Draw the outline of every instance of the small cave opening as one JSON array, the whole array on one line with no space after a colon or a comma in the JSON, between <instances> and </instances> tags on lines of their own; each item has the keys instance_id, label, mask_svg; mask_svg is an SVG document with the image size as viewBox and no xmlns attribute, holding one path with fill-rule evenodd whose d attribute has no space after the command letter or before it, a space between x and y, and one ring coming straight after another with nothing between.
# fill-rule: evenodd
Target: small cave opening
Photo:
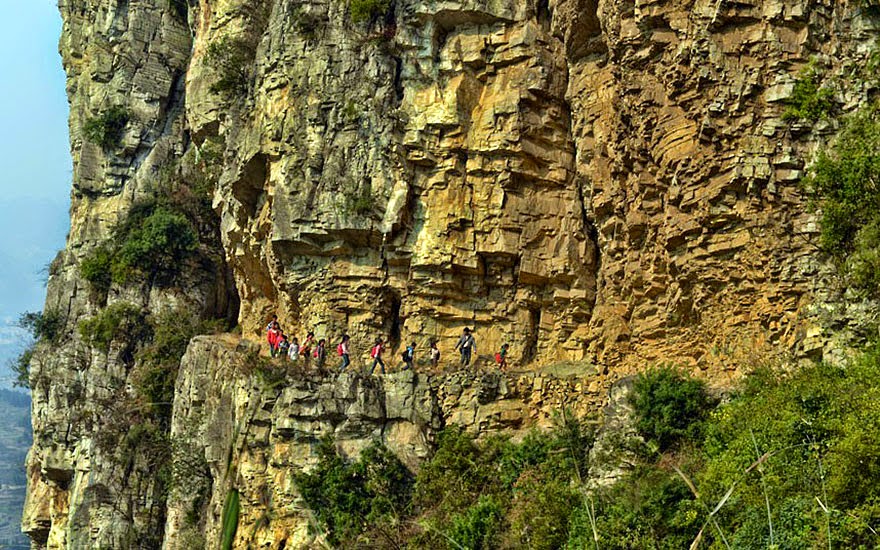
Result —
<instances>
[{"instance_id":1,"label":"small cave opening","mask_svg":"<svg viewBox=\"0 0 880 550\"><path fill-rule=\"evenodd\" d=\"M536 9L536 16L539 23L545 30L549 30L552 18L549 5L549 0L537 0Z\"/></svg>"},{"instance_id":2,"label":"small cave opening","mask_svg":"<svg viewBox=\"0 0 880 550\"><path fill-rule=\"evenodd\" d=\"M259 154L249 160L242 169L240 178L233 184L232 189L233 196L241 203L245 210L247 215L251 219L255 217L262 194L263 195L268 175L268 160L265 155Z\"/></svg>"},{"instance_id":3,"label":"small cave opening","mask_svg":"<svg viewBox=\"0 0 880 550\"><path fill-rule=\"evenodd\" d=\"M535 360L538 350L539 331L541 320L541 310L533 307L529 312L528 332L524 343L523 356L522 360L525 365Z\"/></svg>"},{"instance_id":4,"label":"small cave opening","mask_svg":"<svg viewBox=\"0 0 880 550\"><path fill-rule=\"evenodd\" d=\"M401 338L401 320L400 316L401 306L401 300L399 295L395 295L392 299L390 307L389 347L394 348L399 346Z\"/></svg>"}]
</instances>

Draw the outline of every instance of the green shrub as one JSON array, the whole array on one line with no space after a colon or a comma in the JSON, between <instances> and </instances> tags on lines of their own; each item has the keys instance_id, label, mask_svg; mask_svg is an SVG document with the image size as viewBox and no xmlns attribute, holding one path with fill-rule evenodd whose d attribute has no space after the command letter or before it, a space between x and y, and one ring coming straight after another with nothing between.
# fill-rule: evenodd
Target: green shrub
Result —
<instances>
[{"instance_id":1,"label":"green shrub","mask_svg":"<svg viewBox=\"0 0 880 550\"><path fill-rule=\"evenodd\" d=\"M30 364L38 350L37 343L55 344L61 339L66 320L57 309L48 308L43 312L26 312L20 315L17 323L18 327L28 332L33 340L17 357L8 360L7 365L14 377L12 386L30 388L30 374L29 370Z\"/></svg>"},{"instance_id":2,"label":"green shrub","mask_svg":"<svg viewBox=\"0 0 880 550\"><path fill-rule=\"evenodd\" d=\"M111 270L114 252L110 247L105 244L94 249L84 257L79 267L79 272L81 277L88 281L94 290L102 294L106 294L111 285Z\"/></svg>"},{"instance_id":3,"label":"green shrub","mask_svg":"<svg viewBox=\"0 0 880 550\"><path fill-rule=\"evenodd\" d=\"M815 122L830 115L833 109L833 90L818 86L821 76L815 63L811 63L800 72L794 86L791 97L786 101L787 106L782 116L783 120L789 121L803 119L811 122Z\"/></svg>"},{"instance_id":4,"label":"green shrub","mask_svg":"<svg viewBox=\"0 0 880 550\"><path fill-rule=\"evenodd\" d=\"M504 514L502 504L491 496L481 494L476 503L459 513L452 516L448 536L451 542L446 546L451 550L466 548L476 550L495 548L495 538L500 530Z\"/></svg>"},{"instance_id":5,"label":"green shrub","mask_svg":"<svg viewBox=\"0 0 880 550\"><path fill-rule=\"evenodd\" d=\"M319 442L317 449L319 461L314 471L296 476L295 482L303 498L328 533L328 539L332 544L353 548L372 529L381 529L385 538L394 538L386 527L399 523L399 519L407 513L412 494L413 478L404 465L385 447L375 443L363 451L358 461L348 463L339 455L331 439L325 438Z\"/></svg>"},{"instance_id":6,"label":"green shrub","mask_svg":"<svg viewBox=\"0 0 880 550\"><path fill-rule=\"evenodd\" d=\"M206 64L216 73L217 78L210 88L211 93L224 95L231 98L243 96L247 92L250 81L250 67L253 62L253 48L243 39L226 36L218 40L210 43L207 48L205 59Z\"/></svg>"},{"instance_id":7,"label":"green shrub","mask_svg":"<svg viewBox=\"0 0 880 550\"><path fill-rule=\"evenodd\" d=\"M105 150L109 150L118 146L130 117L128 111L123 107L114 105L96 117L90 118L86 121L83 127L83 134L86 139L100 146Z\"/></svg>"},{"instance_id":8,"label":"green shrub","mask_svg":"<svg viewBox=\"0 0 880 550\"><path fill-rule=\"evenodd\" d=\"M557 477L543 472L537 468L523 472L513 488L513 497L510 507L507 511L510 526L505 535L508 548L530 548L536 550L552 550L563 547L569 537L569 525L573 510L579 499L569 480L563 477Z\"/></svg>"},{"instance_id":9,"label":"green shrub","mask_svg":"<svg viewBox=\"0 0 880 550\"><path fill-rule=\"evenodd\" d=\"M600 548L678 549L689 548L705 519L705 513L697 503L685 483L675 474L654 466L641 465L609 488L601 490L595 503L595 513ZM572 523L581 527L572 529L569 539L569 547L574 549L573 543L578 540L593 540L592 532L585 529L589 524L581 520ZM586 508L580 507L575 513L581 516L586 515Z\"/></svg>"},{"instance_id":10,"label":"green shrub","mask_svg":"<svg viewBox=\"0 0 880 550\"><path fill-rule=\"evenodd\" d=\"M630 399L636 415L636 427L643 437L657 444L661 451L668 449L682 440L694 440L699 437L702 420L711 408L711 403L703 383L683 374L672 367L664 366L649 371L638 376L635 381Z\"/></svg>"},{"instance_id":11,"label":"green shrub","mask_svg":"<svg viewBox=\"0 0 880 550\"><path fill-rule=\"evenodd\" d=\"M9 361L8 365L13 375L13 386L30 389L30 375L29 370L30 364L34 356L36 347L34 343L25 348L23 352L13 359Z\"/></svg>"},{"instance_id":12,"label":"green shrub","mask_svg":"<svg viewBox=\"0 0 880 550\"><path fill-rule=\"evenodd\" d=\"M82 338L89 344L106 353L109 349L111 342L118 340L126 342L128 348L133 349L149 338L151 331L141 308L126 302L117 302L110 305L94 316L79 323L79 332Z\"/></svg>"},{"instance_id":13,"label":"green shrub","mask_svg":"<svg viewBox=\"0 0 880 550\"><path fill-rule=\"evenodd\" d=\"M386 14L390 8L391 4L390 0L350 0L350 14L352 22L357 23L365 23L373 20Z\"/></svg>"},{"instance_id":14,"label":"green shrub","mask_svg":"<svg viewBox=\"0 0 880 550\"><path fill-rule=\"evenodd\" d=\"M213 327L208 323L199 320L196 316L184 309L175 309L157 315L149 319L152 337L148 344L138 353L139 363L132 374L133 384L139 395L157 407L170 413L170 404L173 398L179 363L191 339L198 334L210 332Z\"/></svg>"},{"instance_id":15,"label":"green shrub","mask_svg":"<svg viewBox=\"0 0 880 550\"><path fill-rule=\"evenodd\" d=\"M189 220L183 215L163 206L159 206L148 215L139 226L134 228L126 235L114 257L113 264L113 277L115 282L122 283L128 280L133 272L147 273L154 275L178 271L180 267L180 263L197 248L198 238Z\"/></svg>"},{"instance_id":16,"label":"green shrub","mask_svg":"<svg viewBox=\"0 0 880 550\"><path fill-rule=\"evenodd\" d=\"M62 314L56 309L48 308L43 312L26 312L20 315L18 322L19 327L30 332L32 337L36 340L40 340L52 343L57 342L61 336L66 321Z\"/></svg>"},{"instance_id":17,"label":"green shrub","mask_svg":"<svg viewBox=\"0 0 880 550\"><path fill-rule=\"evenodd\" d=\"M822 151L813 164L810 176L806 182L808 191L823 209L822 232L822 246L831 253L843 253L852 250L857 230L873 218L880 200L873 183L880 173L880 123L876 116L876 108L872 107L847 119L830 152Z\"/></svg>"}]
</instances>

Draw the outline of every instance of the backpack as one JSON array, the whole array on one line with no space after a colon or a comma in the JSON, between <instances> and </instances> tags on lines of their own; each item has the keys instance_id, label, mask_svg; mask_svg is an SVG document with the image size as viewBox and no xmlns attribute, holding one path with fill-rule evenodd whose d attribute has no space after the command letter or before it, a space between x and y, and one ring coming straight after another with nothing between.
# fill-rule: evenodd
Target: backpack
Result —
<instances>
[{"instance_id":1,"label":"backpack","mask_svg":"<svg viewBox=\"0 0 880 550\"><path fill-rule=\"evenodd\" d=\"M343 356L344 354L344 348L342 343L339 343L337 347L337 352L339 356Z\"/></svg>"},{"instance_id":2,"label":"backpack","mask_svg":"<svg viewBox=\"0 0 880 550\"><path fill-rule=\"evenodd\" d=\"M495 361L500 364L502 362L502 358L500 353L496 353L495 356Z\"/></svg>"},{"instance_id":3,"label":"backpack","mask_svg":"<svg viewBox=\"0 0 880 550\"><path fill-rule=\"evenodd\" d=\"M372 348L370 357L374 359L378 357L381 347L379 343Z\"/></svg>"},{"instance_id":4,"label":"backpack","mask_svg":"<svg viewBox=\"0 0 880 550\"><path fill-rule=\"evenodd\" d=\"M316 348L313 353L313 357L316 358L320 357L319 356L319 348L316 347Z\"/></svg>"},{"instance_id":5,"label":"backpack","mask_svg":"<svg viewBox=\"0 0 880 550\"><path fill-rule=\"evenodd\" d=\"M408 351L404 351L402 354L402 359L404 362L408 362L410 359Z\"/></svg>"}]
</instances>

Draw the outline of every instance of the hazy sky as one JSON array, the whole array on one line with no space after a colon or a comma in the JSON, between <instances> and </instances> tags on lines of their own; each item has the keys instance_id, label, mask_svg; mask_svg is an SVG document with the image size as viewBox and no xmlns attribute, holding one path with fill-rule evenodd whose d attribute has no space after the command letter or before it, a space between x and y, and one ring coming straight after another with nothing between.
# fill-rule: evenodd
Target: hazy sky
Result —
<instances>
[{"instance_id":1,"label":"hazy sky","mask_svg":"<svg viewBox=\"0 0 880 550\"><path fill-rule=\"evenodd\" d=\"M43 269L63 245L69 225L68 211L71 174L67 126L67 107L64 75L57 49L61 20L54 0L0 0L0 86L0 224L0 374L0 387L8 380L6 363L23 345L22 335L11 329L10 324L23 310L41 310L45 294Z\"/></svg>"}]
</instances>

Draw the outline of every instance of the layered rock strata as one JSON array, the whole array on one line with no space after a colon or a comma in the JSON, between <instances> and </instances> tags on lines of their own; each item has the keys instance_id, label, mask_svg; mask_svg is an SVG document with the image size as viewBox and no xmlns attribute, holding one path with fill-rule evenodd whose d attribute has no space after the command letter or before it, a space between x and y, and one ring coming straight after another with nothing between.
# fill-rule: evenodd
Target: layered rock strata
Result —
<instances>
[{"instance_id":1,"label":"layered rock strata","mask_svg":"<svg viewBox=\"0 0 880 550\"><path fill-rule=\"evenodd\" d=\"M125 461L102 437L102 424L133 391L131 347L119 338L106 352L82 341L76 325L113 302L130 302L152 314L183 307L201 318L237 317L246 338L259 338L267 316L277 311L286 329L334 338L348 331L363 351L378 333L399 344L439 339L445 357L463 326L475 327L481 362L508 340L513 364L530 370L565 360L598 365L580 373L590 403L622 377L661 360L701 369L713 384L722 385L759 357L786 351L799 356L830 354L827 328L845 326L856 333L872 308L841 301L815 245L817 226L797 187L808 157L835 132L833 120L812 127L780 119L799 70L814 58L835 90L840 112L865 103L873 85L853 80L876 38L876 23L860 4L834 1L598 0L399 0L370 22L352 23L346 0L130 0L63 0L61 52L67 72L74 171L70 236L50 273L47 307L67 320L57 345L39 347L32 370L34 445L28 460L29 490L23 525L37 548L119 548L162 544L167 510L147 456ZM199 259L186 264L175 284L114 283L105 297L81 278L78 267L140 200L156 195L160 180L188 178L180 159L212 157L218 172L212 195L216 217L200 229ZM445 410L442 404L453 383L389 377L389 383L439 400L428 417L372 417L351 441L360 441L392 423L415 461ZM114 108L125 110L127 120L118 144L100 145L86 138L87 123ZM344 394L381 401L380 391L355 376ZM513 407L496 427L527 425L534 407ZM303 379L295 392L340 391L328 381ZM281 400L258 410L265 417L303 404ZM273 472L309 463L301 445L302 459L280 465ZM443 421L481 423L468 412ZM226 394L250 403L243 386ZM230 403L205 415L233 414Z\"/></svg>"},{"instance_id":2,"label":"layered rock strata","mask_svg":"<svg viewBox=\"0 0 880 550\"><path fill-rule=\"evenodd\" d=\"M320 437L331 436L344 456L353 457L375 440L389 448L413 470L430 454L437 432L448 424L461 426L478 437L500 434L516 437L532 429L546 428L559 421L563 412L582 418L599 410L605 392L595 387L591 392L577 376L560 377L538 373L501 374L497 372L437 374L433 375L401 371L382 376L366 376L357 372L323 374L278 362L263 367L275 373L286 369L287 374L269 382L252 372L260 361L253 345L209 337L194 338L182 361L176 389L171 436L176 445L179 464L191 465L181 469L182 483L175 485L169 505L164 548L188 548L188 541L204 539L207 548L220 548L223 508L228 492L238 491L241 509L234 548L310 548L316 545L313 521L297 492L294 477L315 464L315 447Z\"/></svg>"}]
</instances>

